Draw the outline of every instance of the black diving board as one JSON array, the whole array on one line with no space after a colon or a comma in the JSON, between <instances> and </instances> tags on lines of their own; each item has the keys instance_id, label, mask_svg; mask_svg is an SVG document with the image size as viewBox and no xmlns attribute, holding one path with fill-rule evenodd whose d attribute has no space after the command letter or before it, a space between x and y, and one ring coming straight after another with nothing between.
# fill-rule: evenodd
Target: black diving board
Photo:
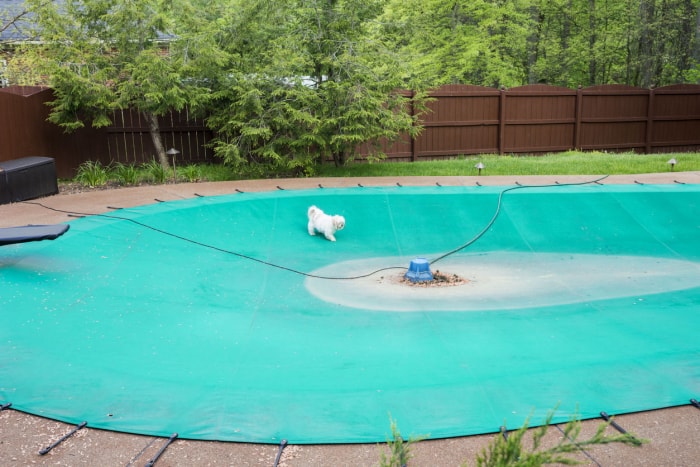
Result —
<instances>
[{"instance_id":1,"label":"black diving board","mask_svg":"<svg viewBox=\"0 0 700 467\"><path fill-rule=\"evenodd\" d=\"M0 246L18 243L47 240L53 240L64 234L70 227L68 224L54 224L52 225L31 225L15 227L0 228Z\"/></svg>"}]
</instances>

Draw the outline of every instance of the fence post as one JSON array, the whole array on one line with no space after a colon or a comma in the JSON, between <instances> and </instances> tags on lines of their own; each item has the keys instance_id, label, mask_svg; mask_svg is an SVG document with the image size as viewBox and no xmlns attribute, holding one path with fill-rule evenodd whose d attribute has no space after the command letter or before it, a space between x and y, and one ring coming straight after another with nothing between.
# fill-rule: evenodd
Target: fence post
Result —
<instances>
[{"instance_id":1,"label":"fence post","mask_svg":"<svg viewBox=\"0 0 700 467\"><path fill-rule=\"evenodd\" d=\"M654 117L654 99L655 93L653 85L652 85L649 90L647 120L646 126L645 145L645 153L649 155L652 151L653 125Z\"/></svg>"},{"instance_id":2,"label":"fence post","mask_svg":"<svg viewBox=\"0 0 700 467\"><path fill-rule=\"evenodd\" d=\"M504 151L505 141L505 126L506 96L506 90L505 86L501 86L500 90L499 101L499 122L498 143L498 147L499 155L503 155Z\"/></svg>"},{"instance_id":3,"label":"fence post","mask_svg":"<svg viewBox=\"0 0 700 467\"><path fill-rule=\"evenodd\" d=\"M582 119L582 104L583 102L582 85L578 85L576 96L575 109L574 139L573 144L573 150L579 150L581 145L580 142L580 138Z\"/></svg>"}]
</instances>

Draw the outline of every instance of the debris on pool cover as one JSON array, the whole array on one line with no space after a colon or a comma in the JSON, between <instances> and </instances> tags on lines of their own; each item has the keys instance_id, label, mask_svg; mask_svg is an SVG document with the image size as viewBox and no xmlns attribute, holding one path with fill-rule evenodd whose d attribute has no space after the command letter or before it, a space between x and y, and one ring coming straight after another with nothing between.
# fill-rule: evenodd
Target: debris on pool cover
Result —
<instances>
[{"instance_id":1,"label":"debris on pool cover","mask_svg":"<svg viewBox=\"0 0 700 467\"><path fill-rule=\"evenodd\" d=\"M418 282L413 281L403 276L399 279L401 283L416 287L445 287L461 285L469 282L468 280L463 278L456 274L450 273L443 273L437 270L432 275L432 279Z\"/></svg>"}]
</instances>

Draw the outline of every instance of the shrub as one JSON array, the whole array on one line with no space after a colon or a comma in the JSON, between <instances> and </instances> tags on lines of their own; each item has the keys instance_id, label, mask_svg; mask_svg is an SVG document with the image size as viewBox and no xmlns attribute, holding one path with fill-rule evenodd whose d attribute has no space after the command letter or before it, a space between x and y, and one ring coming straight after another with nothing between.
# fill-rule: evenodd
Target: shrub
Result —
<instances>
[{"instance_id":1,"label":"shrub","mask_svg":"<svg viewBox=\"0 0 700 467\"><path fill-rule=\"evenodd\" d=\"M401 467L406 466L409 460L412 456L410 452L410 446L416 442L426 438L427 437L410 437L406 442L403 438L400 433L394 420L390 418L392 438L386 442L390 452L389 458L384 450L380 455L380 467Z\"/></svg>"},{"instance_id":2,"label":"shrub","mask_svg":"<svg viewBox=\"0 0 700 467\"><path fill-rule=\"evenodd\" d=\"M638 446L648 441L638 438L630 433L611 435L605 435L607 427L611 424L612 420L599 425L595 434L587 440L578 440L581 429L581 420L576 416L572 417L562 431L562 437L557 444L547 449L542 449L542 441L550 426L554 411L550 411L544 424L533 431L532 438L532 447L528 450L524 444L524 438L528 430L528 419L522 427L506 436L498 435L481 453L477 458L477 467L500 467L504 466L521 467L537 467L547 464L558 464L571 465L580 463L567 456L579 451L586 446L616 443Z\"/></svg>"},{"instance_id":3,"label":"shrub","mask_svg":"<svg viewBox=\"0 0 700 467\"><path fill-rule=\"evenodd\" d=\"M149 162L143 164L142 168L146 173L148 178L153 182L163 184L168 176L167 170L157 161L154 159Z\"/></svg>"},{"instance_id":4,"label":"shrub","mask_svg":"<svg viewBox=\"0 0 700 467\"><path fill-rule=\"evenodd\" d=\"M107 182L109 178L109 170L98 161L85 161L79 166L76 177L77 181L85 186L88 186L92 188L99 186L104 186Z\"/></svg>"},{"instance_id":5,"label":"shrub","mask_svg":"<svg viewBox=\"0 0 700 467\"><path fill-rule=\"evenodd\" d=\"M178 172L180 176L190 183L200 181L202 178L202 172L199 166L191 164L181 168Z\"/></svg>"},{"instance_id":6,"label":"shrub","mask_svg":"<svg viewBox=\"0 0 700 467\"><path fill-rule=\"evenodd\" d=\"M118 162L113 165L112 169L112 173L120 185L135 185L138 180L138 173L137 169L134 165L130 164L125 164Z\"/></svg>"},{"instance_id":7,"label":"shrub","mask_svg":"<svg viewBox=\"0 0 700 467\"><path fill-rule=\"evenodd\" d=\"M525 438L529 430L529 418L519 430L511 432L506 436L502 433L496 436L492 442L477 455L476 462L477 467L538 467L548 464L574 465L580 463L567 455L580 451L587 446L617 443L635 446L639 446L649 441L637 437L629 432L611 435L606 434L607 428L613 423L612 419L599 425L595 434L587 440L579 440L581 421L575 413L563 429L558 427L562 434L560 441L555 445L546 449L541 445L551 423L555 411L550 411L543 425L533 430L531 438L531 447L525 447ZM380 453L380 467L405 467L412 456L410 452L410 445L427 437L411 438L404 442L394 420L390 418L392 434L392 438L386 442L391 456L386 455L386 449ZM462 466L470 465L465 462Z\"/></svg>"}]
</instances>

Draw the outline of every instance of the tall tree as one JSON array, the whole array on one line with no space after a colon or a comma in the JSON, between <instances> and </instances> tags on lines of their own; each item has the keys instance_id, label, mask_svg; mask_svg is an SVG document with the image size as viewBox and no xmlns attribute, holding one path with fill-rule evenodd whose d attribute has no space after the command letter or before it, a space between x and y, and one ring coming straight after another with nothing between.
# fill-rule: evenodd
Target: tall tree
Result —
<instances>
[{"instance_id":1,"label":"tall tree","mask_svg":"<svg viewBox=\"0 0 700 467\"><path fill-rule=\"evenodd\" d=\"M110 125L112 110L133 108L143 113L149 125L150 133L160 163L165 167L169 165L161 137L158 118L171 110L180 110L188 103L205 94L188 92L193 88L187 86L187 76L183 74L185 63L183 55L171 53L170 47L177 42L175 14L187 10L188 0L66 0L59 2L47 2L43 0L27 0L38 28L41 42L34 52L43 56L43 71L48 77L56 96L51 105L50 120L70 130L82 127L88 122L95 127Z\"/></svg>"},{"instance_id":2,"label":"tall tree","mask_svg":"<svg viewBox=\"0 0 700 467\"><path fill-rule=\"evenodd\" d=\"M638 86L659 85L697 81L700 45L700 37L697 25L700 20L700 0L515 0L506 2L494 0L391 0L383 16L385 26L382 33L412 65L414 72L434 84L463 83L491 86L503 85L512 86L538 82L567 86L621 83Z\"/></svg>"},{"instance_id":3,"label":"tall tree","mask_svg":"<svg viewBox=\"0 0 700 467\"><path fill-rule=\"evenodd\" d=\"M397 90L406 86L404 66L372 32L384 2L380 0L291 0L286 2L242 2L229 17L235 37L226 49L233 58L216 96L219 107L209 120L218 134L217 151L229 162L240 165L250 162L279 166L279 170L310 171L318 158L329 158L342 165L354 155L361 144L368 143L376 155L381 157L380 140L395 139L404 132L417 133L416 117L409 112L409 99ZM252 30L250 35L240 34Z\"/></svg>"},{"instance_id":4,"label":"tall tree","mask_svg":"<svg viewBox=\"0 0 700 467\"><path fill-rule=\"evenodd\" d=\"M538 16L531 8L532 0L518 0L506 2L481 0L458 0L454 1L438 0L395 0L386 11L383 19L385 24L384 33L392 40L407 60L411 60L416 74L433 86L452 83L466 83L490 86L512 86L522 84L527 81L532 49L527 48L532 42L531 28L532 20Z\"/></svg>"}]
</instances>

